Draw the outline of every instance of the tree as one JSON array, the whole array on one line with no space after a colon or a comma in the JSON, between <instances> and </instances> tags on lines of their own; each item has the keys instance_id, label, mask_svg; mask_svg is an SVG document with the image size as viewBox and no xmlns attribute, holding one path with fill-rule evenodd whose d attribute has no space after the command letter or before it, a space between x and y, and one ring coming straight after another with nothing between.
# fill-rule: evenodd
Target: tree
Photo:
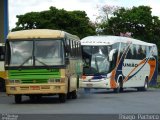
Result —
<instances>
[{"instance_id":1,"label":"tree","mask_svg":"<svg viewBox=\"0 0 160 120\"><path fill-rule=\"evenodd\" d=\"M85 12L86 11L67 11L63 9L58 9L54 7L50 7L50 9L46 11L38 12L30 12L23 15L17 15L18 21L16 24L16 26L12 31L22 30L31 29L56 29L63 30L72 34L74 34L80 37L81 38L91 35L95 35L95 28L94 24L91 23Z\"/></svg>"},{"instance_id":2,"label":"tree","mask_svg":"<svg viewBox=\"0 0 160 120\"><path fill-rule=\"evenodd\" d=\"M108 20L108 24L105 25L105 28L104 33L107 34L120 35L121 31L123 33L129 32L132 33L132 37L135 38L145 41L154 43L157 42L153 39L157 33L158 32L154 32L158 30L159 32L159 25L158 27L159 21L159 20L156 16L152 16L151 13L151 8L147 6L140 6L138 7L134 7L131 9L127 9L123 8L119 9L118 10L114 12L114 16L112 17Z\"/></svg>"},{"instance_id":3,"label":"tree","mask_svg":"<svg viewBox=\"0 0 160 120\"><path fill-rule=\"evenodd\" d=\"M96 32L99 34L103 34L103 31L106 26L107 25L108 25L109 18L113 15L114 12L121 8L122 7L116 6L108 5L104 5L100 7L98 5L97 7L99 12L97 16L96 14L96 22L95 20Z\"/></svg>"}]
</instances>

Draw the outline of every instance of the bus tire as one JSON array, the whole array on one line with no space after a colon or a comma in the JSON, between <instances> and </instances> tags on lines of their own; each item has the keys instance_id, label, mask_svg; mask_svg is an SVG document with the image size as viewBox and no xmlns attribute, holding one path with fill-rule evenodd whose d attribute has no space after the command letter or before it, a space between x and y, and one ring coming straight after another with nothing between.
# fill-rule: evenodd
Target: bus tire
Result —
<instances>
[{"instance_id":1,"label":"bus tire","mask_svg":"<svg viewBox=\"0 0 160 120\"><path fill-rule=\"evenodd\" d=\"M118 86L118 87L113 89L114 93L119 93L120 91L120 86Z\"/></svg>"},{"instance_id":2,"label":"bus tire","mask_svg":"<svg viewBox=\"0 0 160 120\"><path fill-rule=\"evenodd\" d=\"M6 92L5 84L5 80L2 78L0 78L0 92Z\"/></svg>"},{"instance_id":3,"label":"bus tire","mask_svg":"<svg viewBox=\"0 0 160 120\"><path fill-rule=\"evenodd\" d=\"M148 77L145 78L144 86L142 87L138 87L137 90L140 91L147 91L148 89Z\"/></svg>"},{"instance_id":4,"label":"bus tire","mask_svg":"<svg viewBox=\"0 0 160 120\"><path fill-rule=\"evenodd\" d=\"M21 103L22 99L22 95L15 95L15 103L18 103L16 104Z\"/></svg>"},{"instance_id":5,"label":"bus tire","mask_svg":"<svg viewBox=\"0 0 160 120\"><path fill-rule=\"evenodd\" d=\"M77 91L75 90L71 92L72 99L77 99Z\"/></svg>"},{"instance_id":6,"label":"bus tire","mask_svg":"<svg viewBox=\"0 0 160 120\"><path fill-rule=\"evenodd\" d=\"M67 95L67 99L71 99L71 92L68 92Z\"/></svg>"},{"instance_id":7,"label":"bus tire","mask_svg":"<svg viewBox=\"0 0 160 120\"><path fill-rule=\"evenodd\" d=\"M118 83L119 84L118 87L113 89L114 93L118 93L123 92L123 82L121 77Z\"/></svg>"},{"instance_id":8,"label":"bus tire","mask_svg":"<svg viewBox=\"0 0 160 120\"><path fill-rule=\"evenodd\" d=\"M66 101L66 94L59 94L59 99L60 103L65 103Z\"/></svg>"}]
</instances>

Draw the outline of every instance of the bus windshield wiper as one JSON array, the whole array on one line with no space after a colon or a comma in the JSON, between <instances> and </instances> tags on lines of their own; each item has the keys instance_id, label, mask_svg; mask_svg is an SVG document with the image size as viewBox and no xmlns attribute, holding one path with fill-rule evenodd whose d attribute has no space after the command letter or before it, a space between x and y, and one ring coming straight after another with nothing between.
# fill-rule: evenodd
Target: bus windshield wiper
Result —
<instances>
[{"instance_id":1,"label":"bus windshield wiper","mask_svg":"<svg viewBox=\"0 0 160 120\"><path fill-rule=\"evenodd\" d=\"M32 56L31 56L27 58L23 63L19 65L19 68L21 68L25 63L29 61L30 58L31 60Z\"/></svg>"},{"instance_id":2,"label":"bus windshield wiper","mask_svg":"<svg viewBox=\"0 0 160 120\"><path fill-rule=\"evenodd\" d=\"M37 61L48 68L49 69L51 68L45 63L36 58L35 57L35 61Z\"/></svg>"}]
</instances>

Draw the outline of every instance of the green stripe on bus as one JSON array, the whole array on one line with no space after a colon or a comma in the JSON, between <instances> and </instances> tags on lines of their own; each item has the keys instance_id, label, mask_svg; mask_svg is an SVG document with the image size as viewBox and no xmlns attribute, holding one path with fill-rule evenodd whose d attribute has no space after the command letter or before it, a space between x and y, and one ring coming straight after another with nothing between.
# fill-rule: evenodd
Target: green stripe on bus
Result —
<instances>
[{"instance_id":1,"label":"green stripe on bus","mask_svg":"<svg viewBox=\"0 0 160 120\"><path fill-rule=\"evenodd\" d=\"M10 70L8 71L9 75L9 79L12 80L17 80L15 79L21 80L22 83L47 83L49 78L60 78L60 73L59 69L48 70L44 69L33 69L31 70Z\"/></svg>"}]
</instances>

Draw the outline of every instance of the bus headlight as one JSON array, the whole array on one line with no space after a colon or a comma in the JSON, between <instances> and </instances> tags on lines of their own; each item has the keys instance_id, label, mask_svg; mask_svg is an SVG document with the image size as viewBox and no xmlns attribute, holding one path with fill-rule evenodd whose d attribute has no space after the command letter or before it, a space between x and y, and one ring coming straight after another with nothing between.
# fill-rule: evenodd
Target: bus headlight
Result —
<instances>
[{"instance_id":1,"label":"bus headlight","mask_svg":"<svg viewBox=\"0 0 160 120\"><path fill-rule=\"evenodd\" d=\"M60 83L60 79L54 78L50 78L48 81L48 83Z\"/></svg>"},{"instance_id":2,"label":"bus headlight","mask_svg":"<svg viewBox=\"0 0 160 120\"><path fill-rule=\"evenodd\" d=\"M11 84L14 83L14 80L8 80L10 84L11 82Z\"/></svg>"},{"instance_id":3,"label":"bus headlight","mask_svg":"<svg viewBox=\"0 0 160 120\"><path fill-rule=\"evenodd\" d=\"M62 79L58 78L50 78L49 80L48 78L48 83L64 83L65 82L65 78L60 78Z\"/></svg>"},{"instance_id":4,"label":"bus headlight","mask_svg":"<svg viewBox=\"0 0 160 120\"><path fill-rule=\"evenodd\" d=\"M106 76L107 79L111 78L111 74L107 74L107 78Z\"/></svg>"},{"instance_id":5,"label":"bus headlight","mask_svg":"<svg viewBox=\"0 0 160 120\"><path fill-rule=\"evenodd\" d=\"M48 81L48 83L54 83L54 78L50 78Z\"/></svg>"},{"instance_id":6,"label":"bus headlight","mask_svg":"<svg viewBox=\"0 0 160 120\"><path fill-rule=\"evenodd\" d=\"M21 82L21 80L9 80L9 83L14 84L20 84Z\"/></svg>"},{"instance_id":7,"label":"bus headlight","mask_svg":"<svg viewBox=\"0 0 160 120\"><path fill-rule=\"evenodd\" d=\"M21 80L14 80L14 83L19 84L21 83Z\"/></svg>"}]
</instances>

